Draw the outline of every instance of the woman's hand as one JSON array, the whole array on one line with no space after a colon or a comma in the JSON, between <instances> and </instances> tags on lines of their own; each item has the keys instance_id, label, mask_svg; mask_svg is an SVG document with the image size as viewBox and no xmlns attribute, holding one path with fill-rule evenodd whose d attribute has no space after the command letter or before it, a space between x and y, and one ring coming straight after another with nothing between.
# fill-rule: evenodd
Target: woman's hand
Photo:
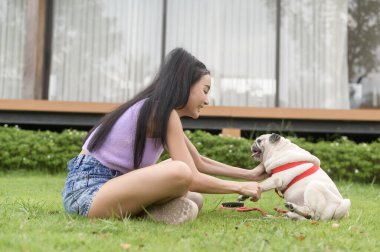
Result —
<instances>
[{"instance_id":1,"label":"woman's hand","mask_svg":"<svg viewBox=\"0 0 380 252\"><path fill-rule=\"evenodd\" d=\"M258 183L256 182L240 182L241 186L240 191L239 193L244 196L247 196L251 198L250 200L255 202L259 200L261 196L261 188L260 188Z\"/></svg>"}]
</instances>

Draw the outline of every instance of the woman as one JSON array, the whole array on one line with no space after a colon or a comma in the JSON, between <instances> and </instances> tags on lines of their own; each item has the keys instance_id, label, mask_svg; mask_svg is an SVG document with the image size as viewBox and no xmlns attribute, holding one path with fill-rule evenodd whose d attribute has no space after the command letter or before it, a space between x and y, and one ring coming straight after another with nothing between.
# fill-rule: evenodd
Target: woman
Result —
<instances>
[{"instance_id":1,"label":"woman","mask_svg":"<svg viewBox=\"0 0 380 252\"><path fill-rule=\"evenodd\" d=\"M208 96L211 86L210 73L203 63L182 48L177 48L169 53L151 84L132 99L104 117L89 133L80 154L68 163L68 175L63 193L64 208L69 213L76 213L93 218L100 218L134 216L144 213L154 220L166 223L177 224L192 220L196 217L203 203L201 193L213 193L218 194L237 193L257 199L261 196L257 182L239 182L220 179L209 175L220 175L238 179L254 180L258 178L249 170L233 167L201 156L194 146L184 134L180 118L186 116L198 118L201 109L209 103ZM164 148L168 151L171 159L156 164Z\"/></svg>"}]
</instances>

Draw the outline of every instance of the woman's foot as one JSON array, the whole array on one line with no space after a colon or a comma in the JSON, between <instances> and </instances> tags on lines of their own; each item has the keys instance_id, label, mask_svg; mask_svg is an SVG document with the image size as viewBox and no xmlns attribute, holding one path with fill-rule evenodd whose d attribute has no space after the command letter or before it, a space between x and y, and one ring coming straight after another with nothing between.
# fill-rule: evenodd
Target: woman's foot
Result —
<instances>
[{"instance_id":1,"label":"woman's foot","mask_svg":"<svg viewBox=\"0 0 380 252\"><path fill-rule=\"evenodd\" d=\"M203 198L202 194L195 192L193 192L189 191L185 196L187 198L191 200L197 204L198 207L198 211L199 213L203 206Z\"/></svg>"}]
</instances>

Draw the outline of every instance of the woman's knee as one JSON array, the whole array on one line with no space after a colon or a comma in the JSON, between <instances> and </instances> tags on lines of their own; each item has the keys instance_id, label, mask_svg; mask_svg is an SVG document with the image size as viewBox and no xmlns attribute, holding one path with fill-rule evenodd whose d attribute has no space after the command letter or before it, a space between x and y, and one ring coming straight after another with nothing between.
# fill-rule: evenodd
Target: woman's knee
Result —
<instances>
[{"instance_id":1,"label":"woman's knee","mask_svg":"<svg viewBox=\"0 0 380 252\"><path fill-rule=\"evenodd\" d=\"M172 161L171 164L171 171L170 175L171 175L173 181L180 183L184 185L188 186L192 183L193 177L193 173L190 167L185 163L181 161Z\"/></svg>"}]
</instances>

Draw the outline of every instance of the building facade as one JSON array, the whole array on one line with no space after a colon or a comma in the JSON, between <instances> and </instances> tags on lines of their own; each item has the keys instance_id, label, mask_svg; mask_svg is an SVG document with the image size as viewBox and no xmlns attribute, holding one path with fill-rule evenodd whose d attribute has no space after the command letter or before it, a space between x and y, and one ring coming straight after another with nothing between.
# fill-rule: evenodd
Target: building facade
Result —
<instances>
[{"instance_id":1,"label":"building facade","mask_svg":"<svg viewBox=\"0 0 380 252\"><path fill-rule=\"evenodd\" d=\"M222 106L305 108L340 109L380 106L380 1L362 0L296 0L90 0L0 0L0 99L42 99L63 101L118 102L126 101L148 84L152 79L166 53L178 46L185 48L205 63L211 71L214 84L211 93L211 105Z\"/></svg>"}]
</instances>

